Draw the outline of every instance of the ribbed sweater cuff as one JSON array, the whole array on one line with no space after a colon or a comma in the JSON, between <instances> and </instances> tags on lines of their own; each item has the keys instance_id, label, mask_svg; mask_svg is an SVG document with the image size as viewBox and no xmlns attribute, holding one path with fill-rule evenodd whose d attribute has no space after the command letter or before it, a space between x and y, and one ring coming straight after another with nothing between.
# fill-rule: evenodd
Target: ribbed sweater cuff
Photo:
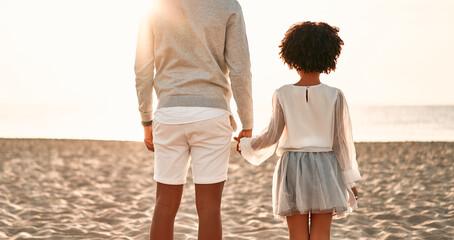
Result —
<instances>
[{"instance_id":1,"label":"ribbed sweater cuff","mask_svg":"<svg viewBox=\"0 0 454 240\"><path fill-rule=\"evenodd\" d=\"M253 129L253 122L247 122L243 123L242 121L242 129L244 130L248 130Z\"/></svg>"},{"instance_id":2,"label":"ribbed sweater cuff","mask_svg":"<svg viewBox=\"0 0 454 240\"><path fill-rule=\"evenodd\" d=\"M152 120L152 112L140 112L141 116L141 120L144 122L148 122Z\"/></svg>"}]
</instances>

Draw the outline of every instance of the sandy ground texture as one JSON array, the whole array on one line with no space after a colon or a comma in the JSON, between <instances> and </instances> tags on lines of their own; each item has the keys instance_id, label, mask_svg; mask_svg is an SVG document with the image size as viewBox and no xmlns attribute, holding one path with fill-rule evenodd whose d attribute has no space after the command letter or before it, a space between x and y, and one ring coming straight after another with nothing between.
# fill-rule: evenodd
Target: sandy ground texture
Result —
<instances>
[{"instance_id":1,"label":"sandy ground texture","mask_svg":"<svg viewBox=\"0 0 454 240\"><path fill-rule=\"evenodd\" d=\"M152 154L146 150L142 143L127 142L65 140L22 140L0 139L0 239L147 239L154 203L155 183L152 179L153 167ZM339 239L454 239L454 142L416 143L403 143L357 143L358 161L364 179L357 186L360 196L358 209L346 218L333 221L331 238ZM232 154L228 181L225 187L222 206L224 240L257 239L288 239L285 224L273 219L271 205L271 180L276 159L271 159L258 167L248 164L232 149ZM194 197L194 186L190 179L185 187L183 199L175 224L175 239L197 239L197 218Z\"/></svg>"}]
</instances>

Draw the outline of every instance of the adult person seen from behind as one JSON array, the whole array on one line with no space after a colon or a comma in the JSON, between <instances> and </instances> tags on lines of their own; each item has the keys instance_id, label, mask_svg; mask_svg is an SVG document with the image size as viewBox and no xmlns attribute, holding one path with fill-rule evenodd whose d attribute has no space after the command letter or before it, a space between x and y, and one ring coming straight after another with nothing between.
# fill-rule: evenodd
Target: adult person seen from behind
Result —
<instances>
[{"instance_id":1,"label":"adult person seen from behind","mask_svg":"<svg viewBox=\"0 0 454 240\"><path fill-rule=\"evenodd\" d=\"M237 105L239 115L243 129L237 138L252 136L253 122L250 63L248 46L242 9L236 0L214 0L210 1L198 0L189 1L179 0L157 0L152 10L141 22L139 32L135 66L136 86L146 146L150 151L154 151L154 178L157 182L156 199L149 239L160 240L173 239L174 220L179 207L188 169L191 163L195 186L196 204L199 220L198 239L222 240L222 227L220 211L222 193L227 174L232 130L236 130L236 124L230 112L229 104L232 93ZM153 117L152 100L152 89L155 89L158 101L157 108Z\"/></svg>"}]
</instances>

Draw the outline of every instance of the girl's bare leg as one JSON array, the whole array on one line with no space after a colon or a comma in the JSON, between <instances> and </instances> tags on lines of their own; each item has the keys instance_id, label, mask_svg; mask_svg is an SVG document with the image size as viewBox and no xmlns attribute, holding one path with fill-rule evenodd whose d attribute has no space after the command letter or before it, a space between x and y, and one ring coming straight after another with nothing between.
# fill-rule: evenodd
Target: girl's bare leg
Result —
<instances>
[{"instance_id":1,"label":"girl's bare leg","mask_svg":"<svg viewBox=\"0 0 454 240\"><path fill-rule=\"evenodd\" d=\"M308 240L309 238L309 225L308 227L309 219L309 214L299 214L291 216L286 216L289 233L289 239L292 240Z\"/></svg>"},{"instance_id":2,"label":"girl's bare leg","mask_svg":"<svg viewBox=\"0 0 454 240\"><path fill-rule=\"evenodd\" d=\"M222 231L221 208L221 201L224 183L223 181L219 183L211 184L195 184L196 198L196 206L198 214L199 221L198 240L222 240Z\"/></svg>"},{"instance_id":3,"label":"girl's bare leg","mask_svg":"<svg viewBox=\"0 0 454 240\"><path fill-rule=\"evenodd\" d=\"M329 240L330 238L330 232L332 217L332 213L328 213L324 214L312 214L311 216L310 237L311 240Z\"/></svg>"},{"instance_id":4,"label":"girl's bare leg","mask_svg":"<svg viewBox=\"0 0 454 240\"><path fill-rule=\"evenodd\" d=\"M169 185L157 182L156 201L150 231L150 240L173 240L174 223L175 217L179 207L183 190L183 185Z\"/></svg>"}]
</instances>

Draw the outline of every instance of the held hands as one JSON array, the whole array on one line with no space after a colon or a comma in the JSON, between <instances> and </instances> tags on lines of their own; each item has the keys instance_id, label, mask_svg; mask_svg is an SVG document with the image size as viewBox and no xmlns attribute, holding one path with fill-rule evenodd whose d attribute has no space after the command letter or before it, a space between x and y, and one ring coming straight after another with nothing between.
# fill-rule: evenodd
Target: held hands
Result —
<instances>
[{"instance_id":1,"label":"held hands","mask_svg":"<svg viewBox=\"0 0 454 240\"><path fill-rule=\"evenodd\" d=\"M244 137L250 138L251 136L252 138L252 129L248 129L250 130L243 130L239 133L238 137L234 137L234 140L238 142L236 147L236 151L240 153L241 155L241 152L239 148L240 139Z\"/></svg>"},{"instance_id":2,"label":"held hands","mask_svg":"<svg viewBox=\"0 0 454 240\"><path fill-rule=\"evenodd\" d=\"M152 131L152 125L148 126L144 126L144 142L148 150L154 152L153 138Z\"/></svg>"}]
</instances>

